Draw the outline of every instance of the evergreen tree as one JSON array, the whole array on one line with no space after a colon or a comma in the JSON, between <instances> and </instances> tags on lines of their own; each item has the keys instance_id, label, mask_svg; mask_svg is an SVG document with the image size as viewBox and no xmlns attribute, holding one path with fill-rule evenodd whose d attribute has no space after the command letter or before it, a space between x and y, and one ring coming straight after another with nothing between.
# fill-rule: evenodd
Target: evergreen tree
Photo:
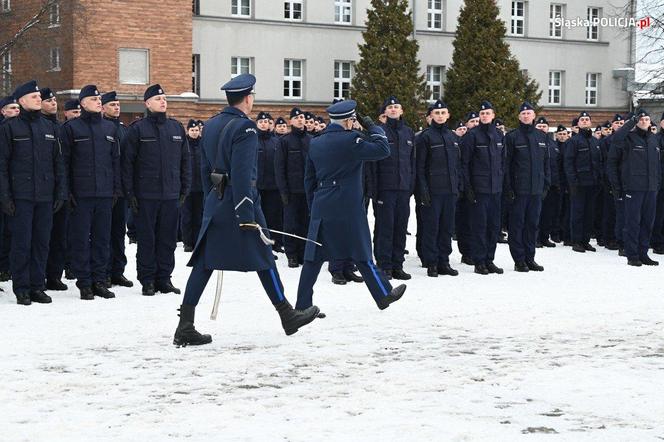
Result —
<instances>
[{"instance_id":1,"label":"evergreen tree","mask_svg":"<svg viewBox=\"0 0 664 442\"><path fill-rule=\"evenodd\" d=\"M492 103L498 117L502 118L508 127L516 127L518 120L518 107L525 100L530 101L536 109L541 96L537 82L521 72L518 60L511 54L509 46L505 40L506 30L504 22L498 18L499 10L495 0L466 0L459 16L454 45L453 59L447 75L444 90L447 103L454 121L463 118L468 111L478 110L480 102L487 99Z\"/></svg>"},{"instance_id":2,"label":"evergreen tree","mask_svg":"<svg viewBox=\"0 0 664 442\"><path fill-rule=\"evenodd\" d=\"M424 75L420 75L420 65L418 57L419 43L412 38L413 27L412 12L408 12L408 0L372 0L371 7L368 11L367 29L363 33L364 43L359 45L360 60L356 67L350 95L358 102L358 111L375 119L379 108L387 97L394 94L400 101L404 110L404 119L412 128L417 128L420 124L425 105L426 84Z\"/></svg>"}]
</instances>

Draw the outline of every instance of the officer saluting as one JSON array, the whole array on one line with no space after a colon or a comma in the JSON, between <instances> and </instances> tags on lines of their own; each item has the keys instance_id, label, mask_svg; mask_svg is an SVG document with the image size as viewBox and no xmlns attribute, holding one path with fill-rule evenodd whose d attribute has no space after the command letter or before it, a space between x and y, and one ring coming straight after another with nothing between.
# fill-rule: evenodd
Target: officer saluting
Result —
<instances>
[{"instance_id":1,"label":"officer saluting","mask_svg":"<svg viewBox=\"0 0 664 442\"><path fill-rule=\"evenodd\" d=\"M271 246L262 241L260 228L266 226L256 185L258 136L255 123L247 117L254 104L253 86L256 80L252 74L240 74L220 88L225 91L229 105L222 112L206 122L201 152L203 188L206 194L201 232L189 263L193 268L188 281L180 311L180 319L174 338L174 345L200 345L210 343L212 337L198 333L194 326L195 309L213 270L243 271L256 271L267 294L280 316L283 328L287 335L297 332L299 328L313 321L320 311L314 306L302 311L295 311L286 299L273 256Z\"/></svg>"},{"instance_id":2,"label":"officer saluting","mask_svg":"<svg viewBox=\"0 0 664 442\"><path fill-rule=\"evenodd\" d=\"M124 190L130 206L135 215L138 245L137 250L137 276L143 287L141 292L146 296L151 296L158 292L179 294L180 290L173 286L170 279L174 266L174 253L177 241L178 203L182 204L189 191L191 182L191 171L189 150L184 129L178 121L166 117L167 99L164 90L157 83L147 88L143 98L148 112L148 116L135 122L130 126L122 147L123 160L122 181Z\"/></svg>"},{"instance_id":3,"label":"officer saluting","mask_svg":"<svg viewBox=\"0 0 664 442\"><path fill-rule=\"evenodd\" d=\"M33 80L18 87L13 94L17 99L21 109L18 117L10 119L0 127L0 198L3 212L8 215L12 237L10 264L14 291L18 304L28 305L32 302L51 303L51 298L44 293L45 271L53 213L61 209L67 197L66 180L59 142L53 125L40 116L41 98L37 83Z\"/></svg>"},{"instance_id":4,"label":"officer saluting","mask_svg":"<svg viewBox=\"0 0 664 442\"><path fill-rule=\"evenodd\" d=\"M312 140L306 170L305 186L311 209L311 221L308 234L308 239L322 243L322 248L308 241L305 252L305 261L300 278L296 309L311 308L314 284L324 261L343 259L351 259L357 266L378 307L384 309L402 297L406 288L405 284L393 289L382 271L378 270L372 261L371 238L363 202L363 162L383 159L389 156L390 150L384 131L368 118L362 120L370 135L366 137L352 129L355 120L356 101L346 99L327 108L331 122L324 132Z\"/></svg>"}]
</instances>

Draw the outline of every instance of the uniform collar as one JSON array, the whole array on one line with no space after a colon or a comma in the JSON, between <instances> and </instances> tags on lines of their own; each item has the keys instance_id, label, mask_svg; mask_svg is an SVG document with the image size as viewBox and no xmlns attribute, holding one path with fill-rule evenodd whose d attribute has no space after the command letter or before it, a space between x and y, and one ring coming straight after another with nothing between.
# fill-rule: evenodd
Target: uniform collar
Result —
<instances>
[{"instance_id":1,"label":"uniform collar","mask_svg":"<svg viewBox=\"0 0 664 442\"><path fill-rule=\"evenodd\" d=\"M101 121L102 116L101 112L97 113L91 112L89 112L82 108L80 118L85 121L92 122L96 122Z\"/></svg>"},{"instance_id":2,"label":"uniform collar","mask_svg":"<svg viewBox=\"0 0 664 442\"><path fill-rule=\"evenodd\" d=\"M221 112L228 113L242 117L247 118L246 114L237 108L232 106L228 106Z\"/></svg>"},{"instance_id":3,"label":"uniform collar","mask_svg":"<svg viewBox=\"0 0 664 442\"><path fill-rule=\"evenodd\" d=\"M156 123L157 124L161 124L165 123L166 119L166 113L164 112L153 112L149 110L147 112L147 118Z\"/></svg>"},{"instance_id":4,"label":"uniform collar","mask_svg":"<svg viewBox=\"0 0 664 442\"><path fill-rule=\"evenodd\" d=\"M55 114L48 114L42 113L42 117L52 122L57 123L57 115Z\"/></svg>"},{"instance_id":5,"label":"uniform collar","mask_svg":"<svg viewBox=\"0 0 664 442\"><path fill-rule=\"evenodd\" d=\"M109 121L113 123L114 125L119 126L120 124L120 119L118 118L109 117L105 115L103 117L104 119Z\"/></svg>"},{"instance_id":6,"label":"uniform collar","mask_svg":"<svg viewBox=\"0 0 664 442\"><path fill-rule=\"evenodd\" d=\"M29 111L21 107L19 117L20 117L25 120L32 121L34 121L40 118L41 118L41 111Z\"/></svg>"}]
</instances>

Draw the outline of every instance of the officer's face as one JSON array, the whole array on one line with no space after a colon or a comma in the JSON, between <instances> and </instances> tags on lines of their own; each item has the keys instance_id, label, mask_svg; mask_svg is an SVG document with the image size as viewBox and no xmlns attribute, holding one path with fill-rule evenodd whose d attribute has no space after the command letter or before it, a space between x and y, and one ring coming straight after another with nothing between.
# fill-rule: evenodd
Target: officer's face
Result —
<instances>
[{"instance_id":1,"label":"officer's face","mask_svg":"<svg viewBox=\"0 0 664 442\"><path fill-rule=\"evenodd\" d=\"M388 118L393 119L397 119L401 117L403 113L403 110L401 104L391 104L386 107L385 113L387 117Z\"/></svg>"},{"instance_id":2,"label":"officer's face","mask_svg":"<svg viewBox=\"0 0 664 442\"><path fill-rule=\"evenodd\" d=\"M187 133L190 138L194 139L198 139L200 136L200 130L198 126L195 126L188 129L187 128Z\"/></svg>"},{"instance_id":3,"label":"officer's face","mask_svg":"<svg viewBox=\"0 0 664 442\"><path fill-rule=\"evenodd\" d=\"M261 119L257 121L257 125L258 129L264 131L268 131L269 129L270 123L269 125L269 120L265 119Z\"/></svg>"},{"instance_id":4,"label":"officer's face","mask_svg":"<svg viewBox=\"0 0 664 442\"><path fill-rule=\"evenodd\" d=\"M644 116L640 118L639 119L637 125L640 129L645 130L649 130L650 124L651 126L651 121L649 116Z\"/></svg>"},{"instance_id":5,"label":"officer's face","mask_svg":"<svg viewBox=\"0 0 664 442\"><path fill-rule=\"evenodd\" d=\"M492 122L495 116L495 113L493 109L488 109L484 110L479 111L479 119L482 124L488 124Z\"/></svg>"},{"instance_id":6,"label":"officer's face","mask_svg":"<svg viewBox=\"0 0 664 442\"><path fill-rule=\"evenodd\" d=\"M532 110L526 110L519 113L519 121L524 124L527 125L531 125L535 119L536 116L534 111Z\"/></svg>"},{"instance_id":7,"label":"officer's face","mask_svg":"<svg viewBox=\"0 0 664 442\"><path fill-rule=\"evenodd\" d=\"M287 124L277 124L275 127L275 132L280 135L282 135L288 133L288 128Z\"/></svg>"},{"instance_id":8,"label":"officer's face","mask_svg":"<svg viewBox=\"0 0 664 442\"><path fill-rule=\"evenodd\" d=\"M44 100L42 100L42 112L45 114L49 115L53 115L57 113L57 100L55 96L51 98Z\"/></svg>"},{"instance_id":9,"label":"officer's face","mask_svg":"<svg viewBox=\"0 0 664 442\"><path fill-rule=\"evenodd\" d=\"M305 119L304 115L300 114L300 115L295 116L290 119L291 126L296 128L298 129L302 129L305 125Z\"/></svg>"},{"instance_id":10,"label":"officer's face","mask_svg":"<svg viewBox=\"0 0 664 442\"><path fill-rule=\"evenodd\" d=\"M455 131L456 135L462 137L460 136L464 136L468 129L466 126L462 126L458 128Z\"/></svg>"},{"instance_id":11,"label":"officer's face","mask_svg":"<svg viewBox=\"0 0 664 442\"><path fill-rule=\"evenodd\" d=\"M69 110L64 112L65 119L68 120L74 119L79 117L81 112L80 109L75 109L73 110Z\"/></svg>"},{"instance_id":12,"label":"officer's face","mask_svg":"<svg viewBox=\"0 0 664 442\"><path fill-rule=\"evenodd\" d=\"M548 134L549 126L546 124L545 124L539 123L541 124L537 124L536 127L539 131L540 130L546 134Z\"/></svg>"},{"instance_id":13,"label":"officer's face","mask_svg":"<svg viewBox=\"0 0 664 442\"><path fill-rule=\"evenodd\" d=\"M567 140L568 136L568 135L567 131L561 131L563 132L558 132L556 133L556 137L557 141L564 142Z\"/></svg>"},{"instance_id":14,"label":"officer's face","mask_svg":"<svg viewBox=\"0 0 664 442\"><path fill-rule=\"evenodd\" d=\"M383 124L385 124L387 120L387 115L386 117L385 113L383 113L378 116L378 120Z\"/></svg>"},{"instance_id":15,"label":"officer's face","mask_svg":"<svg viewBox=\"0 0 664 442\"><path fill-rule=\"evenodd\" d=\"M580 117L578 123L578 128L585 129L590 128L591 126L591 118L586 116L582 117Z\"/></svg>"},{"instance_id":16,"label":"officer's face","mask_svg":"<svg viewBox=\"0 0 664 442\"><path fill-rule=\"evenodd\" d=\"M602 130L602 135L604 136L608 136L610 135L612 131L611 127L603 127Z\"/></svg>"},{"instance_id":17,"label":"officer's face","mask_svg":"<svg viewBox=\"0 0 664 442\"><path fill-rule=\"evenodd\" d=\"M431 114L431 119L438 124L442 124L446 123L449 118L449 113L448 109L434 109Z\"/></svg>"},{"instance_id":18,"label":"officer's face","mask_svg":"<svg viewBox=\"0 0 664 442\"><path fill-rule=\"evenodd\" d=\"M107 102L103 107L103 111L106 116L113 118L117 118L120 116L121 110L120 102L118 101Z\"/></svg>"},{"instance_id":19,"label":"officer's face","mask_svg":"<svg viewBox=\"0 0 664 442\"><path fill-rule=\"evenodd\" d=\"M620 120L622 121L616 121L612 122L612 129L614 132L621 128L624 125L624 121Z\"/></svg>"},{"instance_id":20,"label":"officer's face","mask_svg":"<svg viewBox=\"0 0 664 442\"><path fill-rule=\"evenodd\" d=\"M316 122L312 119L307 119L309 120L305 120L305 125L308 131L310 131L310 132L314 130Z\"/></svg>"},{"instance_id":21,"label":"officer's face","mask_svg":"<svg viewBox=\"0 0 664 442\"><path fill-rule=\"evenodd\" d=\"M88 112L93 113L99 113L102 111L101 96L89 96L91 97L86 97L81 100L81 107Z\"/></svg>"},{"instance_id":22,"label":"officer's face","mask_svg":"<svg viewBox=\"0 0 664 442\"><path fill-rule=\"evenodd\" d=\"M166 112L167 108L167 100L166 95L162 94L163 95L157 95L149 99L145 102L147 109L153 112L162 112L160 113Z\"/></svg>"},{"instance_id":23,"label":"officer's face","mask_svg":"<svg viewBox=\"0 0 664 442\"><path fill-rule=\"evenodd\" d=\"M319 131L322 131L326 129L326 123L319 123Z\"/></svg>"},{"instance_id":24,"label":"officer's face","mask_svg":"<svg viewBox=\"0 0 664 442\"><path fill-rule=\"evenodd\" d=\"M18 100L20 105L25 109L29 111L37 111L41 110L41 96L39 92L35 92L23 96Z\"/></svg>"},{"instance_id":25,"label":"officer's face","mask_svg":"<svg viewBox=\"0 0 664 442\"><path fill-rule=\"evenodd\" d=\"M479 125L480 121L480 120L479 116L478 118L469 119L466 123L465 125L467 129L468 130L469 130Z\"/></svg>"},{"instance_id":26,"label":"officer's face","mask_svg":"<svg viewBox=\"0 0 664 442\"><path fill-rule=\"evenodd\" d=\"M1 112L4 117L7 118L12 118L16 116L20 113L20 108L18 104L9 104L2 108Z\"/></svg>"}]
</instances>

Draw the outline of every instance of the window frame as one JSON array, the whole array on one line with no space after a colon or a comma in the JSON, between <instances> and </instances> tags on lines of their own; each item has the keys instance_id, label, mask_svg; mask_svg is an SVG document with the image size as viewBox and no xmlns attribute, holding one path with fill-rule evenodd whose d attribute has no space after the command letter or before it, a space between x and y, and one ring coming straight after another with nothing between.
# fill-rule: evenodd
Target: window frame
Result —
<instances>
[{"instance_id":1,"label":"window frame","mask_svg":"<svg viewBox=\"0 0 664 442\"><path fill-rule=\"evenodd\" d=\"M334 23L337 24L349 26L353 24L353 0L334 0L334 16L335 14ZM348 12L348 21L344 21L346 16L345 12Z\"/></svg>"},{"instance_id":2,"label":"window frame","mask_svg":"<svg viewBox=\"0 0 664 442\"><path fill-rule=\"evenodd\" d=\"M295 22L299 22L303 21L304 15L304 0L284 0L284 20L289 21ZM299 12L300 18L294 18L293 16L295 13L295 6L299 4ZM286 17L287 11L290 17Z\"/></svg>"},{"instance_id":3,"label":"window frame","mask_svg":"<svg viewBox=\"0 0 664 442\"><path fill-rule=\"evenodd\" d=\"M427 29L435 31L442 31L444 22L444 0L427 0ZM436 28L435 23L436 16L438 16L439 22L439 26ZM438 1L440 5L439 9L435 7Z\"/></svg>"},{"instance_id":4,"label":"window frame","mask_svg":"<svg viewBox=\"0 0 664 442\"><path fill-rule=\"evenodd\" d=\"M354 75L354 62L347 60L335 60L334 63L333 75L334 79L333 84L333 98L338 99L347 99L351 97L350 91L351 89L352 79ZM344 76L345 69L344 65L348 65L348 77ZM347 85L347 93L344 97L344 85Z\"/></svg>"},{"instance_id":5,"label":"window frame","mask_svg":"<svg viewBox=\"0 0 664 442\"><path fill-rule=\"evenodd\" d=\"M426 70L426 85L430 92L428 99L429 102L434 102L439 99L442 99L443 94L443 90L445 67L444 65L427 65ZM436 70L439 70L439 80L434 80ZM436 86L438 89L438 95L436 96L435 90Z\"/></svg>"},{"instance_id":6,"label":"window frame","mask_svg":"<svg viewBox=\"0 0 664 442\"><path fill-rule=\"evenodd\" d=\"M520 0L514 0L511 2L510 15L510 31L509 35L519 37L526 37L526 1ZM519 4L522 6L521 11L523 15L515 15L515 12L518 13L518 7L514 8ZM519 21L521 24L521 33L514 32L516 27L517 29Z\"/></svg>"},{"instance_id":7,"label":"window frame","mask_svg":"<svg viewBox=\"0 0 664 442\"><path fill-rule=\"evenodd\" d=\"M553 106L562 106L563 99L563 71L559 70L550 70L549 73L547 93L548 91L547 100L548 105ZM552 101L552 97L555 97L555 92L557 92L558 102ZM554 74L558 74L558 83L557 86L553 80L555 80L556 75Z\"/></svg>"},{"instance_id":8,"label":"window frame","mask_svg":"<svg viewBox=\"0 0 664 442\"><path fill-rule=\"evenodd\" d=\"M288 100L303 99L304 97L304 66L305 60L301 59L284 59L283 86L283 98ZM299 63L299 67L300 75L298 76L294 75L294 67L296 62ZM294 95L293 92L295 89L294 82L299 81L299 95ZM286 90L288 90L288 95L286 94ZM286 72L287 69L288 75Z\"/></svg>"},{"instance_id":9,"label":"window frame","mask_svg":"<svg viewBox=\"0 0 664 442\"><path fill-rule=\"evenodd\" d=\"M585 86L584 91L585 101L585 105L591 107L597 107L599 102L599 94L600 78L600 74L596 72L587 72L586 75ZM594 86L590 86L590 82L594 75ZM589 101L593 101L592 98L594 98L594 103ZM592 96L594 92L594 97Z\"/></svg>"},{"instance_id":10,"label":"window frame","mask_svg":"<svg viewBox=\"0 0 664 442\"><path fill-rule=\"evenodd\" d=\"M551 3L549 10L549 38L554 39L563 39L563 29L562 24L556 27L555 20L558 17L564 17L564 4L560 3ZM559 13L555 10L559 7Z\"/></svg>"},{"instance_id":11,"label":"window frame","mask_svg":"<svg viewBox=\"0 0 664 442\"><path fill-rule=\"evenodd\" d=\"M233 17L246 18L250 18L252 13L252 7L251 0L231 0L231 14ZM245 8L245 2L246 4L247 14L243 13L243 9Z\"/></svg>"}]
</instances>

